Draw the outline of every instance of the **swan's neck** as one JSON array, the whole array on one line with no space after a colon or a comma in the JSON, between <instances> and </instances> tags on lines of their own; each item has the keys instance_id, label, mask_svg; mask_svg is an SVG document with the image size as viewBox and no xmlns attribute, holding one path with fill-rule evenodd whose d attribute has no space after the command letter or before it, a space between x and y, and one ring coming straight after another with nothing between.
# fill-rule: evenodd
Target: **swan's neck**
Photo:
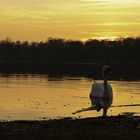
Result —
<instances>
[{"instance_id":1,"label":"swan's neck","mask_svg":"<svg viewBox=\"0 0 140 140\"><path fill-rule=\"evenodd\" d=\"M109 97L108 88L108 84L107 79L108 81L107 77L104 77L104 98L108 98Z\"/></svg>"}]
</instances>

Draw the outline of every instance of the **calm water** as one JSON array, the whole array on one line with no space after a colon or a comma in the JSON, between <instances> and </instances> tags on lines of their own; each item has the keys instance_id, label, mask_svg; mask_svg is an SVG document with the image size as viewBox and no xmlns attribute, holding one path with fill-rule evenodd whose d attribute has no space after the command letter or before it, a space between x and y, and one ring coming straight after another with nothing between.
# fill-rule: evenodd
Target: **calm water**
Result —
<instances>
[{"instance_id":1,"label":"calm water","mask_svg":"<svg viewBox=\"0 0 140 140\"><path fill-rule=\"evenodd\" d=\"M75 112L77 110L91 106L90 105L89 94L92 84L94 80L92 79L81 77L59 77L55 78L53 77L49 77L46 75L0 75L0 120L4 120L27 119L41 119L54 118L71 116L76 117L83 117L98 116L102 115L102 111L98 112L94 111L84 112L76 115L72 115L72 112ZM113 106L124 105L131 105L140 104L140 82L136 81L131 82L123 81L110 81L114 92ZM135 106L117 107L111 107L108 111L108 115L115 115L120 114L123 112L134 112L139 113L136 115L140 115L140 105Z\"/></svg>"}]
</instances>

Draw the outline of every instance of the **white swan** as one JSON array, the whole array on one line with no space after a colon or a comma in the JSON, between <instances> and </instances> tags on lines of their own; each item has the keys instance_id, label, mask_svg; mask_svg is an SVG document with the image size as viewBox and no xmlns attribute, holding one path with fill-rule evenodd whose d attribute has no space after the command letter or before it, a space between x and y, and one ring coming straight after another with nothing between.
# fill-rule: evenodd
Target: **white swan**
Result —
<instances>
[{"instance_id":1,"label":"white swan","mask_svg":"<svg viewBox=\"0 0 140 140\"><path fill-rule=\"evenodd\" d=\"M91 89L90 96L89 95L91 102L91 107L85 109L79 110L73 113L74 114L79 113L85 111L92 110L101 111L99 110L103 109L103 116L106 116L107 114L107 109L111 106L113 98L113 92L111 86L108 82L109 77L111 73L111 70L109 66L104 66L102 70L103 74L103 81L104 79L103 83L100 83L94 82Z\"/></svg>"},{"instance_id":2,"label":"white swan","mask_svg":"<svg viewBox=\"0 0 140 140\"><path fill-rule=\"evenodd\" d=\"M94 83L92 86L92 88L90 94L91 106L93 110L101 111L99 110L103 109L103 116L106 116L107 114L107 109L111 106L113 98L113 93L111 85L108 82L108 80L111 73L111 70L109 66L104 66L102 72L103 70L103 77L104 81L103 83L99 83L95 82Z\"/></svg>"}]
</instances>

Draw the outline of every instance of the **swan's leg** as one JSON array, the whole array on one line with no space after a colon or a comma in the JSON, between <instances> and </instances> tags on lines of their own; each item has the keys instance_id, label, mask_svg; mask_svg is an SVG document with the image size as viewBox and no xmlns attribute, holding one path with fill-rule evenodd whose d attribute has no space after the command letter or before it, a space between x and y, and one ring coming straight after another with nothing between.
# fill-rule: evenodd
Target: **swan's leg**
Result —
<instances>
[{"instance_id":1,"label":"swan's leg","mask_svg":"<svg viewBox=\"0 0 140 140\"><path fill-rule=\"evenodd\" d=\"M103 116L107 116L107 109L104 108L103 111Z\"/></svg>"},{"instance_id":2,"label":"swan's leg","mask_svg":"<svg viewBox=\"0 0 140 140\"><path fill-rule=\"evenodd\" d=\"M104 104L103 109L103 116L107 116L107 112L109 99L105 98L103 100L103 106Z\"/></svg>"}]
</instances>

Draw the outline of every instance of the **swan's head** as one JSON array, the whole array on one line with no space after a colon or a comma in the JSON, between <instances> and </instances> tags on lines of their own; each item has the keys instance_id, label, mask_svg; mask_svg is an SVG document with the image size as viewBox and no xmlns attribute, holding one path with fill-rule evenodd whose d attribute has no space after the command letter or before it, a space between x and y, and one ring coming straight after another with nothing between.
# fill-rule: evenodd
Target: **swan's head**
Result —
<instances>
[{"instance_id":1,"label":"swan's head","mask_svg":"<svg viewBox=\"0 0 140 140\"><path fill-rule=\"evenodd\" d=\"M112 72L111 73L111 68L109 66L105 65L102 70L103 72L103 78L107 78L107 80L110 76Z\"/></svg>"}]
</instances>

